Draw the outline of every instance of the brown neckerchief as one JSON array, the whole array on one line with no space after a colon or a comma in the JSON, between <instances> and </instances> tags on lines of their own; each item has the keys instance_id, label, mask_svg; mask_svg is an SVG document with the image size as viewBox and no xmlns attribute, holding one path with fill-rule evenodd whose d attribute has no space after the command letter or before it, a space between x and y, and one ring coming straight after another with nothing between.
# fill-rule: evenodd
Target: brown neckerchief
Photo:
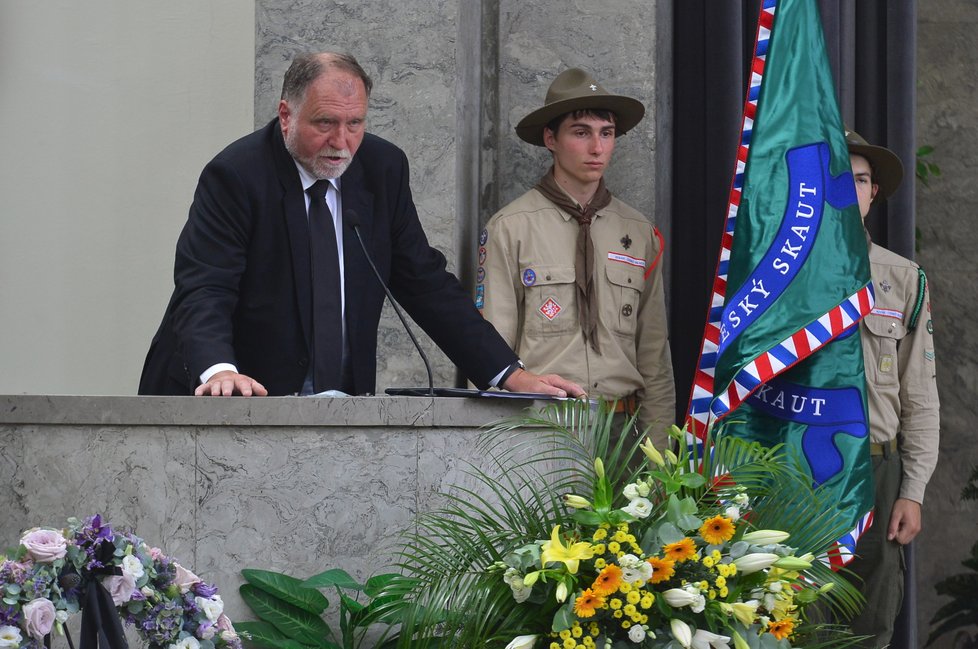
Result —
<instances>
[{"instance_id":1,"label":"brown neckerchief","mask_svg":"<svg viewBox=\"0 0 978 649\"><path fill-rule=\"evenodd\" d=\"M590 232L592 219L597 217L597 212L610 204L612 196L601 177L595 193L587 205L581 207L557 184L552 168L542 177L535 187L543 196L574 217L579 224L575 260L575 281L577 289L579 319L584 340L590 343L595 352L600 353L597 337L597 322L598 312L594 287L594 247Z\"/></svg>"}]
</instances>

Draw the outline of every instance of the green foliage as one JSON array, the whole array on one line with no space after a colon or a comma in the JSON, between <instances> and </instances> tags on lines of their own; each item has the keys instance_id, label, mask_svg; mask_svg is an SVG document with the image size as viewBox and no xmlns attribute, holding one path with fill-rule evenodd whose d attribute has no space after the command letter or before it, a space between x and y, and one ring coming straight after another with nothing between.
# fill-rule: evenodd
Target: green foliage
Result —
<instances>
[{"instance_id":1,"label":"green foliage","mask_svg":"<svg viewBox=\"0 0 978 649\"><path fill-rule=\"evenodd\" d=\"M260 621L235 622L235 628L241 632L249 645L269 649L355 649L362 646L382 648L395 646L397 634L392 628L399 618L405 595L414 583L395 574L377 575L361 585L342 569L331 569L304 580L273 571L246 569L241 573L248 583L242 585L239 590L241 597ZM336 590L340 628L337 634L322 617L330 605L329 599L320 592L320 587ZM365 595L366 603L348 595L343 591L353 591Z\"/></svg>"},{"instance_id":2,"label":"green foliage","mask_svg":"<svg viewBox=\"0 0 978 649\"><path fill-rule=\"evenodd\" d=\"M961 563L972 572L953 575L937 583L935 589L939 595L952 597L951 601L941 607L931 620L932 630L926 646L930 646L940 636L951 631L961 629L961 636L967 634L969 646L978 646L978 633L970 633L966 629L978 625L978 541L971 547L971 555ZM978 466L974 466L968 482L962 490L961 496L962 500L978 500Z\"/></svg>"},{"instance_id":3,"label":"green foliage","mask_svg":"<svg viewBox=\"0 0 978 649\"><path fill-rule=\"evenodd\" d=\"M929 187L929 180L934 177L941 177L941 169L937 164L932 162L927 159L935 150L933 146L927 145L923 145L918 148L916 152L915 177L925 186Z\"/></svg>"}]
</instances>

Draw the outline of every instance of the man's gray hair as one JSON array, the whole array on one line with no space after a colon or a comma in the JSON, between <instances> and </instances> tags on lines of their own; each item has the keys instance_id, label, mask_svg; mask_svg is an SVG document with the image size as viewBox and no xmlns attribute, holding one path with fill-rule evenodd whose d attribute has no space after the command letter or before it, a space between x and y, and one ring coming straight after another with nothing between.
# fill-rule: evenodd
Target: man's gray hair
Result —
<instances>
[{"instance_id":1,"label":"man's gray hair","mask_svg":"<svg viewBox=\"0 0 978 649\"><path fill-rule=\"evenodd\" d=\"M310 84L314 81L328 69L333 68L347 72L360 78L364 85L368 99L374 84L369 76L352 55L344 53L321 52L300 54L293 60L284 77L281 98L290 103L301 103Z\"/></svg>"}]
</instances>

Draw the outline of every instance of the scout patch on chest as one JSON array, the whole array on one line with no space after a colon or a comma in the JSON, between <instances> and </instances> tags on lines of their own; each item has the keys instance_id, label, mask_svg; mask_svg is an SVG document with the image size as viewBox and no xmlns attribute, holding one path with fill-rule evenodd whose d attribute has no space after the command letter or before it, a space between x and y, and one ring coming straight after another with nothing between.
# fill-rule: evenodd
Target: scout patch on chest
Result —
<instances>
[{"instance_id":1,"label":"scout patch on chest","mask_svg":"<svg viewBox=\"0 0 978 649\"><path fill-rule=\"evenodd\" d=\"M552 321L558 316L563 309L552 297L548 297L546 301L541 306L539 310L547 320Z\"/></svg>"}]
</instances>

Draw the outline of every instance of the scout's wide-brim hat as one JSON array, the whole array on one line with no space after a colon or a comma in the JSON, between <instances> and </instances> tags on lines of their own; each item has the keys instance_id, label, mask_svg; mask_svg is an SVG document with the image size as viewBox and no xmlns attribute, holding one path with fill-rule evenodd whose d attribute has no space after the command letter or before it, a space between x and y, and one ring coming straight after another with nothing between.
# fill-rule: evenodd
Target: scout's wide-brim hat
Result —
<instances>
[{"instance_id":1,"label":"scout's wide-brim hat","mask_svg":"<svg viewBox=\"0 0 978 649\"><path fill-rule=\"evenodd\" d=\"M902 181L904 173L903 166L898 156L887 148L869 144L864 138L857 133L847 129L845 135L847 144L850 153L862 156L867 159L873 169L874 174L873 181L879 187L876 200L884 200L894 193Z\"/></svg>"},{"instance_id":2,"label":"scout's wide-brim hat","mask_svg":"<svg viewBox=\"0 0 978 649\"><path fill-rule=\"evenodd\" d=\"M633 98L609 93L588 73L578 68L570 68L557 76L548 89L545 100L544 106L529 113L516 126L516 133L524 141L539 146L544 146L543 133L544 127L555 118L568 113L580 110L609 110L616 114L615 126L616 137L624 134L640 122L645 113L645 107L641 102Z\"/></svg>"}]
</instances>

